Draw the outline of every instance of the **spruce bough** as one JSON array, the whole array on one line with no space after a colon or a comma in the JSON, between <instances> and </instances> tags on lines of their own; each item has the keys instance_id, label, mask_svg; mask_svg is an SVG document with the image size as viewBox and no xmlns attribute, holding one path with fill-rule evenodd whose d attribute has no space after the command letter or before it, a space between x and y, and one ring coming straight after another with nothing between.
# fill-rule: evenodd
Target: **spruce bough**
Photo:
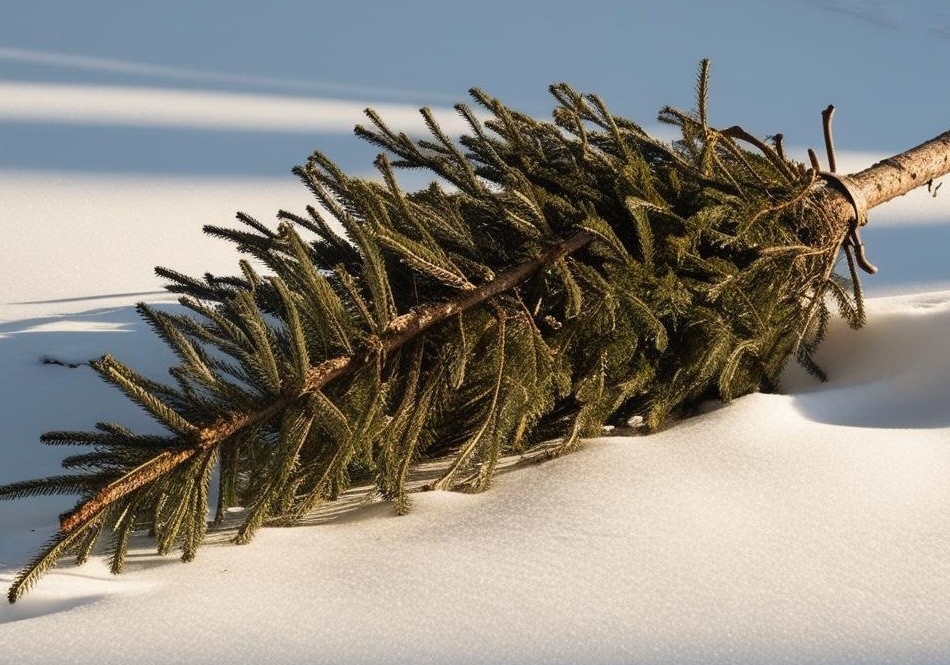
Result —
<instances>
[{"instance_id":1,"label":"spruce bough","mask_svg":"<svg viewBox=\"0 0 950 665\"><path fill-rule=\"evenodd\" d=\"M707 124L708 62L700 67L696 113L664 108L659 119L678 127L683 137L672 145L656 140L631 121L611 115L600 98L554 84L554 122L535 121L475 89L470 94L491 118L484 122L466 106L457 107L472 129L457 142L443 133L428 110L421 111L430 132L423 140L392 132L374 112L356 134L382 148L376 179L349 177L319 151L295 171L319 202L301 215L281 210L277 230L239 213L240 228L205 227L247 255L237 276L196 279L160 267L184 314L139 305L140 313L179 358L167 385L142 376L109 355L93 363L94 370L148 412L165 430L164 435L140 435L114 423L98 423L92 432L47 432L44 443L89 446L89 451L64 458L65 474L0 486L0 498L69 493L80 497L55 536L15 579L7 597L13 603L62 557L72 554L80 564L104 541L115 573L121 572L131 533L147 529L161 554L177 549L190 561L205 537L210 510L218 523L230 506L245 508L235 541L246 543L263 523L292 523L347 488L353 477L371 475L375 491L402 513L410 507L406 481L419 460L445 455L444 472L431 489L487 488L500 455L545 446L546 455L568 451L582 438L637 417L652 431L707 400L778 388L780 373L791 355L821 378L813 357L835 305L855 328L865 321L851 236L854 213L845 196L828 186L818 170L786 159L779 145L765 145L737 127L719 131ZM853 177L876 206L950 169L945 134L941 164L912 171L896 157ZM425 168L436 178L427 189L405 193L396 182L396 168ZM843 252L848 275L833 271Z\"/></svg>"}]
</instances>

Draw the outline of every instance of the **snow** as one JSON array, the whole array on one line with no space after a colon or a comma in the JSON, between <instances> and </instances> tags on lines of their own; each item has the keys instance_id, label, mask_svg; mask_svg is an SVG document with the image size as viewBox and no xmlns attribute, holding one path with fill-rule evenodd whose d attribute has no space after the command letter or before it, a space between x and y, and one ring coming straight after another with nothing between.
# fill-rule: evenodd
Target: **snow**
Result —
<instances>
[{"instance_id":1,"label":"snow","mask_svg":"<svg viewBox=\"0 0 950 665\"><path fill-rule=\"evenodd\" d=\"M0 81L0 121L59 122L121 126L194 128L217 131L242 130L290 132L349 132L366 105L358 102L335 99L310 99L281 95L122 86L101 86ZM417 107L410 105L374 102L373 106L396 132L418 129L422 126ZM453 133L468 130L468 124L450 108L438 108L433 111L444 130Z\"/></svg>"},{"instance_id":2,"label":"snow","mask_svg":"<svg viewBox=\"0 0 950 665\"><path fill-rule=\"evenodd\" d=\"M189 565L136 548L123 575L114 578L101 561L56 569L17 605L0 607L0 663L271 663L749 663L754 662L933 663L950 661L950 409L950 292L939 285L950 273L941 263L940 279L925 284L895 282L877 292L870 277L869 325L857 333L836 322L819 357L833 379L821 385L791 367L781 395L753 395L720 406L653 436L592 439L568 457L503 472L485 494L418 493L411 514L397 519L387 505L349 503L298 528L264 529L248 547L226 546L218 533ZM151 177L0 171L6 237L0 251L0 419L4 449L0 483L56 472L64 450L38 445L38 436L49 429L88 428L98 420L113 420L143 430L150 422L82 365L74 369L41 363L44 356L76 364L108 351L146 374L160 375L172 360L131 309L136 300L168 301L150 267L160 264L191 274L236 272L236 257L227 243L202 238L201 224L227 224L237 209L269 221L277 209L302 210L308 193L292 179ZM70 500L55 497L0 503L0 584L5 585L50 533ZM922 240L948 226L945 200L922 191L872 212L868 235L877 222L917 233ZM868 240L871 259L898 277L916 258ZM864 166L884 155L853 157Z\"/></svg>"}]
</instances>

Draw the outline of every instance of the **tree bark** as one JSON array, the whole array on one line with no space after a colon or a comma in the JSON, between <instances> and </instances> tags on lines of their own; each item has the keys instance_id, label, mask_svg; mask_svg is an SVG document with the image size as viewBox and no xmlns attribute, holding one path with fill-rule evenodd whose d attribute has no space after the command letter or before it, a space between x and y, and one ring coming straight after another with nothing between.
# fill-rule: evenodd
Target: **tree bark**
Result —
<instances>
[{"instance_id":1,"label":"tree bark","mask_svg":"<svg viewBox=\"0 0 950 665\"><path fill-rule=\"evenodd\" d=\"M950 131L948 131L900 154L889 157L860 172L847 176L851 183L863 196L869 209L903 195L932 180L950 173ZM823 202L836 218L846 223L854 217L854 211L849 198L837 191L834 196Z\"/></svg>"}]
</instances>

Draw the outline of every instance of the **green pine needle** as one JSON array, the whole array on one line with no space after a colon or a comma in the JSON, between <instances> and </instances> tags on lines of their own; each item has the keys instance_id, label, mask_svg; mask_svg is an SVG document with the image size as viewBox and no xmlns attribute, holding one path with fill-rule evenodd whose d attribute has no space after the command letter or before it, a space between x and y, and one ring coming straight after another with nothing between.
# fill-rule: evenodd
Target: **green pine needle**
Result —
<instances>
[{"instance_id":1,"label":"green pine needle","mask_svg":"<svg viewBox=\"0 0 950 665\"><path fill-rule=\"evenodd\" d=\"M638 418L652 432L694 412L702 402L776 388L787 358L793 355L812 375L825 376L813 359L835 305L855 328L865 321L853 255L846 253L851 280L833 274L847 230L815 204L817 174L736 127L717 131L708 121L709 62L702 61L696 85L696 112L664 108L659 119L680 129L681 139L670 145L650 136L636 123L611 114L602 100L559 83L550 88L557 105L550 123L527 116L474 88L470 93L481 110L457 107L472 131L456 141L443 132L428 109L421 112L430 134L420 140L391 130L375 111L355 133L383 150L376 179L349 176L319 151L294 172L317 199L304 216L281 210L276 230L242 213L237 229L208 226L205 233L234 244L243 255L239 275L189 277L164 267L156 270L182 298L180 315L142 306L139 312L177 357L173 387L147 379L108 355L93 364L97 372L160 423L165 435L140 435L115 425L99 424L93 432L49 432L44 443L91 446L63 462L77 472L0 486L0 500L48 494L77 494L81 503L63 518L61 531L15 580L8 596L13 603L66 553L83 560L105 539L113 572L121 571L133 532L148 530L162 553L178 548L186 561L195 558L208 530L212 478L218 478L214 522L221 523L229 508L245 508L235 542L248 542L263 525L292 523L342 492L356 478L373 478L375 492L401 513L409 509L412 472L421 462L444 457L441 477L431 489L487 489L502 456L511 453L561 454L575 448L582 438ZM414 193L400 190L398 168L426 169L434 183Z\"/></svg>"}]
</instances>

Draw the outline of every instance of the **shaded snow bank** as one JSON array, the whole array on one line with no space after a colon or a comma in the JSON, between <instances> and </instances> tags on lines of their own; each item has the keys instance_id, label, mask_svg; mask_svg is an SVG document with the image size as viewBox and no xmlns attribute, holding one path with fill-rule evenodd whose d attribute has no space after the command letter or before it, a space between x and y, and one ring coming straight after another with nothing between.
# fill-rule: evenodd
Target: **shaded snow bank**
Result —
<instances>
[{"instance_id":1,"label":"shaded snow bank","mask_svg":"<svg viewBox=\"0 0 950 665\"><path fill-rule=\"evenodd\" d=\"M835 380L829 384L817 384L798 372L790 372L786 380L786 389L797 393L796 405L811 419L832 424L879 428L950 428L950 339L946 336L950 328L950 309L946 291L875 299L867 327L856 333L849 334L841 320L833 324L838 328L820 350L820 364L828 366Z\"/></svg>"}]
</instances>

